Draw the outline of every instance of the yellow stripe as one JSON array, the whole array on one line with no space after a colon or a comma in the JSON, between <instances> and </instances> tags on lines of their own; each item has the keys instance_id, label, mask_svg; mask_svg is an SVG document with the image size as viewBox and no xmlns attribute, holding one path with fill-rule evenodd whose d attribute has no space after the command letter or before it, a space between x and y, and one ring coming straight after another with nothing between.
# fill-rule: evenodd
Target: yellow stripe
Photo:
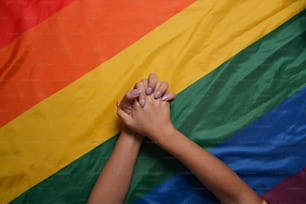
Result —
<instances>
[{"instance_id":1,"label":"yellow stripe","mask_svg":"<svg viewBox=\"0 0 306 204\"><path fill-rule=\"evenodd\" d=\"M122 96L126 90L132 87L133 83L153 72L157 73L161 78L169 81L172 91L180 91L218 66L235 54L271 31L306 7L306 1L276 0L264 1L259 4L257 0L241 1L232 0L228 1L200 0L195 3L108 61L57 93L35 106L0 129L0 202L7 202L26 190L57 171L111 137L118 131L116 124L115 104Z\"/></svg>"}]
</instances>

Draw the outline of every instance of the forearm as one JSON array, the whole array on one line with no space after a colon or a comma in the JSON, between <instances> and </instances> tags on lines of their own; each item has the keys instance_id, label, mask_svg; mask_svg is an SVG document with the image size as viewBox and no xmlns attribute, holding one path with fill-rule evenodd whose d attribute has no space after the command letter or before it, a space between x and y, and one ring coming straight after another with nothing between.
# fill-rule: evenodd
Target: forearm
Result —
<instances>
[{"instance_id":1,"label":"forearm","mask_svg":"<svg viewBox=\"0 0 306 204\"><path fill-rule=\"evenodd\" d=\"M260 197L245 183L241 180L239 176L235 173L225 164L217 158L206 151L198 145L190 140L178 131L170 128L170 130L164 132L165 136L160 138L164 138L163 141L159 141L160 146L170 153L179 160L196 175L199 180L211 191L212 191L219 200L223 203L233 203L238 204L240 203L259 204L261 201Z\"/></svg>"},{"instance_id":2,"label":"forearm","mask_svg":"<svg viewBox=\"0 0 306 204\"><path fill-rule=\"evenodd\" d=\"M123 203L125 197L129 187L130 182L133 172L138 153L141 146L142 141L142 137L137 136L127 132L126 131L122 131L117 142L113 151L109 159L103 169L94 187L87 202L91 204L97 203L101 204L102 203Z\"/></svg>"}]
</instances>

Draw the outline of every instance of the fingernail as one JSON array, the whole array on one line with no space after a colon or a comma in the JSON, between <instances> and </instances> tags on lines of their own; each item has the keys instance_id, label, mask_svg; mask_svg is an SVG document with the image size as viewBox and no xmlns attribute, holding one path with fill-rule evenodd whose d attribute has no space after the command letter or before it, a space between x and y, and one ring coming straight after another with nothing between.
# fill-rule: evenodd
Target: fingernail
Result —
<instances>
[{"instance_id":1,"label":"fingernail","mask_svg":"<svg viewBox=\"0 0 306 204\"><path fill-rule=\"evenodd\" d=\"M168 100L168 96L163 96L162 99L163 101L167 101Z\"/></svg>"},{"instance_id":2,"label":"fingernail","mask_svg":"<svg viewBox=\"0 0 306 204\"><path fill-rule=\"evenodd\" d=\"M144 107L145 105L145 99L140 99L140 103L141 107Z\"/></svg>"},{"instance_id":3,"label":"fingernail","mask_svg":"<svg viewBox=\"0 0 306 204\"><path fill-rule=\"evenodd\" d=\"M155 94L154 98L156 99L160 97L161 93L160 91L157 91Z\"/></svg>"},{"instance_id":4,"label":"fingernail","mask_svg":"<svg viewBox=\"0 0 306 204\"><path fill-rule=\"evenodd\" d=\"M136 89L135 88L132 92L134 96L138 96L140 94L140 90Z\"/></svg>"},{"instance_id":5,"label":"fingernail","mask_svg":"<svg viewBox=\"0 0 306 204\"><path fill-rule=\"evenodd\" d=\"M147 88L146 90L146 94L149 95L153 92L153 89L151 88Z\"/></svg>"}]
</instances>

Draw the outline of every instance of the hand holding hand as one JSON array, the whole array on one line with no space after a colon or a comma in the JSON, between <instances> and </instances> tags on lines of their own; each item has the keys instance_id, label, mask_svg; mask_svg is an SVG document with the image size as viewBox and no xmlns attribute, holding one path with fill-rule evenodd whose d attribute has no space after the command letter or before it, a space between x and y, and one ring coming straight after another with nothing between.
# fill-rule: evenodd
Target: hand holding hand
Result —
<instances>
[{"instance_id":1,"label":"hand holding hand","mask_svg":"<svg viewBox=\"0 0 306 204\"><path fill-rule=\"evenodd\" d=\"M168 83L164 81L162 82L158 81L157 75L153 73L149 75L148 79L145 79L140 81L135 84L134 89L127 91L121 102L117 104L118 108L119 108L127 114L131 114L133 104L135 100L138 100L139 104L143 107L145 106L146 102L146 96L148 96L153 95L155 100L160 98L164 101L169 101L167 102L174 100L174 99L176 95L173 93L168 92Z\"/></svg>"},{"instance_id":2,"label":"hand holding hand","mask_svg":"<svg viewBox=\"0 0 306 204\"><path fill-rule=\"evenodd\" d=\"M118 107L117 111L118 115L122 120L127 127L136 132L140 134L148 137L154 141L160 143L164 141L163 135L170 135L165 133L174 130L170 117L170 107L169 103L160 99L155 99L153 95L145 97L146 101L145 107L141 107L141 106L137 101L133 103L132 112L128 114L120 108Z\"/></svg>"}]
</instances>

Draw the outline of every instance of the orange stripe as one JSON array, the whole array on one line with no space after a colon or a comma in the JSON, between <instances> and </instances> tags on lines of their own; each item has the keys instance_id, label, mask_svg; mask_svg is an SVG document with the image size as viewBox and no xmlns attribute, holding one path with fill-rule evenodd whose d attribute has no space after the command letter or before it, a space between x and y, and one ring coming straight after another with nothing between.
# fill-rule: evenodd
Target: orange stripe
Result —
<instances>
[{"instance_id":1,"label":"orange stripe","mask_svg":"<svg viewBox=\"0 0 306 204\"><path fill-rule=\"evenodd\" d=\"M74 1L75 0L64 0L42 1L23 1L13 2L10 0L0 0L0 37L1 35L0 42L0 47L3 47L29 29L38 24L47 18L51 15Z\"/></svg>"},{"instance_id":2,"label":"orange stripe","mask_svg":"<svg viewBox=\"0 0 306 204\"><path fill-rule=\"evenodd\" d=\"M122 0L112 1L90 0L82 0L74 3L57 13L41 24L25 33L18 39L5 48L0 49L0 57L1 61L0 70L0 127L37 103L70 83L131 44L164 21L190 4L194 0L185 0L167 1L163 0L139 1Z\"/></svg>"}]
</instances>

